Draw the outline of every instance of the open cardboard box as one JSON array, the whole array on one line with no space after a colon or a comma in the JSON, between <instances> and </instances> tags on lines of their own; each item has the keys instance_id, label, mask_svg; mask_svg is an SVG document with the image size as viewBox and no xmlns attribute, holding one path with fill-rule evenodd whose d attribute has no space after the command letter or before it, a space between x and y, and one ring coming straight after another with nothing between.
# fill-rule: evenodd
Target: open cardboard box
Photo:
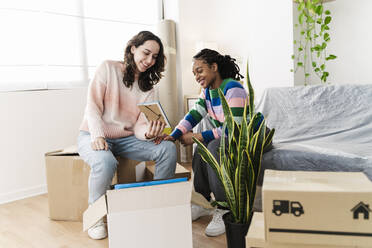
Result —
<instances>
[{"instance_id":1,"label":"open cardboard box","mask_svg":"<svg viewBox=\"0 0 372 248\"><path fill-rule=\"evenodd\" d=\"M95 224L98 220L107 215L109 246L111 248L131 247L142 248L148 247L175 248L192 248L192 235L191 212L190 204L192 185L191 181L182 182L167 184L123 189L113 190L108 190L106 194L89 207L84 213L83 227L84 231Z\"/></svg>"},{"instance_id":2,"label":"open cardboard box","mask_svg":"<svg viewBox=\"0 0 372 248\"><path fill-rule=\"evenodd\" d=\"M49 208L49 216L52 220L79 221L83 221L83 213L88 207L88 180L90 171L90 167L82 159L77 153L77 146L72 146L65 149L46 153L45 156L48 194ZM127 183L146 180L151 180L155 170L155 166L153 162L141 162L124 158L117 158L119 163L117 170L112 183ZM191 173L182 166L177 164L175 177L186 177L191 178Z\"/></svg>"},{"instance_id":3,"label":"open cardboard box","mask_svg":"<svg viewBox=\"0 0 372 248\"><path fill-rule=\"evenodd\" d=\"M263 207L266 231L266 240L273 243L306 244L315 246L322 245L361 247L371 247L372 241L372 219L370 207L372 203L372 184L362 172L328 172L282 171L266 170L263 185Z\"/></svg>"},{"instance_id":4,"label":"open cardboard box","mask_svg":"<svg viewBox=\"0 0 372 248\"><path fill-rule=\"evenodd\" d=\"M255 212L253 216L252 221L247 234L246 239L246 247L249 248L315 248L313 247L320 248L351 248L356 246L344 246L336 245L338 246L322 245L315 245L317 246L306 244L299 244L277 243L271 243L265 240L265 231L264 214L261 212Z\"/></svg>"}]
</instances>

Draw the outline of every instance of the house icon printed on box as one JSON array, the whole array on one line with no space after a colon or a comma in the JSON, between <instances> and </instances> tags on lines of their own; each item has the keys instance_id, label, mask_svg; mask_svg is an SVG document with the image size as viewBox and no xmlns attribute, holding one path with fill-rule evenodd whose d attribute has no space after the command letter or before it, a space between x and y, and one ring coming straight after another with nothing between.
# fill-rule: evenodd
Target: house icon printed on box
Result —
<instances>
[{"instance_id":1,"label":"house icon printed on box","mask_svg":"<svg viewBox=\"0 0 372 248\"><path fill-rule=\"evenodd\" d=\"M359 219L359 214L363 214L364 218L365 219L369 219L369 212L371 212L372 210L370 209L368 204L364 204L363 202L359 202L356 206L351 209L351 210L353 213L353 219Z\"/></svg>"}]
</instances>

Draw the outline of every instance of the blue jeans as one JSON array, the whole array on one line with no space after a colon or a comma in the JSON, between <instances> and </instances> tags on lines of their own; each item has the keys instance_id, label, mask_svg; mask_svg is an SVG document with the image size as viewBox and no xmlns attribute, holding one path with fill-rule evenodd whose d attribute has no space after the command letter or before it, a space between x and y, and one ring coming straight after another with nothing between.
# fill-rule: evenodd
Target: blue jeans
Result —
<instances>
[{"instance_id":1,"label":"blue jeans","mask_svg":"<svg viewBox=\"0 0 372 248\"><path fill-rule=\"evenodd\" d=\"M118 162L115 156L118 156L140 161L155 161L156 165L154 179L164 179L173 177L175 173L177 155L175 143L168 141L163 141L157 145L155 143L138 139L134 136L130 136L122 138L112 139L105 139L110 149L96 151L91 148L91 138L89 133L85 131L80 131L78 138L78 153L82 158L91 168L88 185L89 189L89 204L91 204L103 195L104 195L109 188L116 170Z\"/></svg>"}]
</instances>

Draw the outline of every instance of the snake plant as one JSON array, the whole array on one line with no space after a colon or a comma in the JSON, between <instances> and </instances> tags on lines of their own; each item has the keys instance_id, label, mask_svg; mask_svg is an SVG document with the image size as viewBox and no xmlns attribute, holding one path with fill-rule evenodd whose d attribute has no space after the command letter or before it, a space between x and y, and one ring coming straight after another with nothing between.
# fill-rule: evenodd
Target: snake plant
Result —
<instances>
[{"instance_id":1,"label":"snake plant","mask_svg":"<svg viewBox=\"0 0 372 248\"><path fill-rule=\"evenodd\" d=\"M253 212L252 210L256 192L256 184L260 171L262 156L264 148L270 145L275 131L273 128L266 136L266 129L265 122L262 117L261 113L255 113L254 104L254 91L249 78L248 65L247 68L247 80L249 95L249 111L247 108L247 103L244 109L243 120L238 124L234 119L223 92L219 88L219 93L225 118L222 129L222 135L219 149L220 159L219 163L202 143L198 140L193 138L198 145L198 151L203 159L207 163L212 167L223 186L226 197L226 202L217 202L217 204L230 210L232 215L232 221L236 223L249 223ZM247 110L250 114L247 119Z\"/></svg>"}]
</instances>

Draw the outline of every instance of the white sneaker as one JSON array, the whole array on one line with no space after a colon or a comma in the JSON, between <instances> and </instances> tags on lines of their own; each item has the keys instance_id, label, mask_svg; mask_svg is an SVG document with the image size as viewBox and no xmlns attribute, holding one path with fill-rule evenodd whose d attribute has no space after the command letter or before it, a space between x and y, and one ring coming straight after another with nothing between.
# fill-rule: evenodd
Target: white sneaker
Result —
<instances>
[{"instance_id":1,"label":"white sneaker","mask_svg":"<svg viewBox=\"0 0 372 248\"><path fill-rule=\"evenodd\" d=\"M88 229L88 235L91 239L100 240L98 239L103 239L107 237L107 229L106 225L103 220L104 219L100 219L95 225Z\"/></svg>"},{"instance_id":2,"label":"white sneaker","mask_svg":"<svg viewBox=\"0 0 372 248\"><path fill-rule=\"evenodd\" d=\"M194 221L198 219L203 216L210 215L213 213L214 209L207 209L201 206L195 204L191 204L191 209L192 221Z\"/></svg>"},{"instance_id":3,"label":"white sneaker","mask_svg":"<svg viewBox=\"0 0 372 248\"><path fill-rule=\"evenodd\" d=\"M205 234L208 236L212 236L212 237L221 235L221 234L225 233L225 225L223 220L222 217L228 210L226 210L216 209L213 215L213 219L212 220L208 225L205 230Z\"/></svg>"}]
</instances>

